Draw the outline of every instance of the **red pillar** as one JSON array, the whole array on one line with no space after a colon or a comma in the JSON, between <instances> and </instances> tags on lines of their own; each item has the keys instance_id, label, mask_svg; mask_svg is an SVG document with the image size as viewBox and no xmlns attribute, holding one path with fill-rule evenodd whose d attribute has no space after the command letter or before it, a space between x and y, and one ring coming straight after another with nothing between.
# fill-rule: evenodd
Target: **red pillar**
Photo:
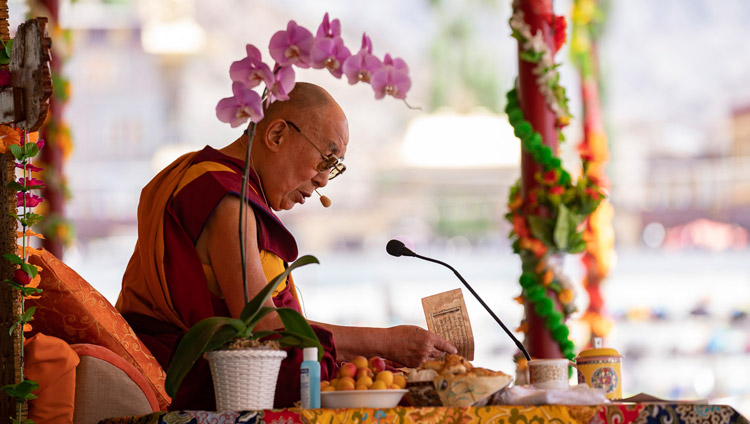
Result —
<instances>
[{"instance_id":1,"label":"red pillar","mask_svg":"<svg viewBox=\"0 0 750 424\"><path fill-rule=\"evenodd\" d=\"M536 77L532 71L536 64L522 60L520 56L523 47L519 44L518 49L519 54L518 65L519 70L518 83L518 99L525 118L542 137L543 143L556 151L558 147L558 135L555 115L547 106L537 86ZM552 337L543 319L534 310L533 306L527 300L524 304L526 322L528 326L525 343L530 355L534 358L563 358L558 344ZM524 14L526 23L530 25L532 33L541 30L547 45L554 51L554 42L552 30L549 23L549 17L553 16L552 0L516 0L515 4ZM522 175L521 194L526 199L528 192L538 184L533 177L541 168L533 159L531 155L524 151L521 160Z\"/></svg>"}]
</instances>

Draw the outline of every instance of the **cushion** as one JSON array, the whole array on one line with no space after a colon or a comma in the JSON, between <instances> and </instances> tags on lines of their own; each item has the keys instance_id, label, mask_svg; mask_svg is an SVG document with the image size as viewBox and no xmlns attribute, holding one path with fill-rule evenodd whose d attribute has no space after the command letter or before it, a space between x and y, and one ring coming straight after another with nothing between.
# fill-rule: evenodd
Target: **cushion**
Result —
<instances>
[{"instance_id":1,"label":"cushion","mask_svg":"<svg viewBox=\"0 0 750 424\"><path fill-rule=\"evenodd\" d=\"M165 372L151 353L139 339L129 325L109 301L79 275L49 252L39 248L40 255L29 255L29 262L42 268L39 286L43 291L39 299L27 299L27 307L36 306L32 333L39 332L58 337L71 344L82 343L94 344L107 348L127 361L145 376L157 397L160 408L165 411L171 400L164 390Z\"/></svg>"},{"instance_id":2,"label":"cushion","mask_svg":"<svg viewBox=\"0 0 750 424\"><path fill-rule=\"evenodd\" d=\"M26 378L37 382L40 386L33 393L38 397L28 401L28 418L37 423L62 424L69 424L73 422L76 379L76 367L79 363L79 357L71 347L63 340L42 334L38 334L24 341L24 373Z\"/></svg>"},{"instance_id":3,"label":"cushion","mask_svg":"<svg viewBox=\"0 0 750 424\"><path fill-rule=\"evenodd\" d=\"M77 424L95 424L104 418L141 415L159 411L159 405L157 397L150 384L140 371L121 357L110 350L101 346L86 344L73 344L72 348L80 358L80 363L76 369L75 388L75 406L73 422Z\"/></svg>"}]
</instances>

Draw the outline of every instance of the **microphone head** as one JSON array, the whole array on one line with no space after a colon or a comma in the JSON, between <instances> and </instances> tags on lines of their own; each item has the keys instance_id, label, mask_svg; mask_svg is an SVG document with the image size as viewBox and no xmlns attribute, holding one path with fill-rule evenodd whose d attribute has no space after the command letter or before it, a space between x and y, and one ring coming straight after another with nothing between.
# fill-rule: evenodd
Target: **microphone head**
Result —
<instances>
[{"instance_id":1,"label":"microphone head","mask_svg":"<svg viewBox=\"0 0 750 424\"><path fill-rule=\"evenodd\" d=\"M397 257L402 256L405 247L404 243L396 239L392 239L387 243L386 250L390 255Z\"/></svg>"},{"instance_id":2,"label":"microphone head","mask_svg":"<svg viewBox=\"0 0 750 424\"><path fill-rule=\"evenodd\" d=\"M320 201L323 207L327 208L330 207L332 202L331 201L327 196L323 195L320 196Z\"/></svg>"}]
</instances>

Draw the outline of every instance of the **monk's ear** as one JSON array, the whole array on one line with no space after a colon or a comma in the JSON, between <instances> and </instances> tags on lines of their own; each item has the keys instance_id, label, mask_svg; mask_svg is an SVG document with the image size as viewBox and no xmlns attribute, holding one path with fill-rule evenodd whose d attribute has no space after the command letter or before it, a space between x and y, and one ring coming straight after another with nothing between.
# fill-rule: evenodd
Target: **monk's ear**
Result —
<instances>
[{"instance_id":1,"label":"monk's ear","mask_svg":"<svg viewBox=\"0 0 750 424\"><path fill-rule=\"evenodd\" d=\"M265 132L265 136L263 139L265 147L271 151L277 151L287 136L288 132L288 126L281 118L270 123L267 127Z\"/></svg>"}]
</instances>

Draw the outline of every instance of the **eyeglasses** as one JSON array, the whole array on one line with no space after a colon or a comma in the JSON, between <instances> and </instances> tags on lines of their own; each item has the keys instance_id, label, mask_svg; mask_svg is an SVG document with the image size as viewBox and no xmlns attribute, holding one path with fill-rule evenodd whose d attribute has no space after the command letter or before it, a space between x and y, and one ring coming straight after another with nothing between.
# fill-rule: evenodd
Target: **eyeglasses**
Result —
<instances>
[{"instance_id":1,"label":"eyeglasses","mask_svg":"<svg viewBox=\"0 0 750 424\"><path fill-rule=\"evenodd\" d=\"M337 156L332 153L326 156L313 141L304 134L295 124L290 121L284 121L302 135L319 153L323 160L317 167L318 172L324 172L330 170L329 178L327 179L331 180L344 173L346 169L346 167Z\"/></svg>"}]
</instances>

